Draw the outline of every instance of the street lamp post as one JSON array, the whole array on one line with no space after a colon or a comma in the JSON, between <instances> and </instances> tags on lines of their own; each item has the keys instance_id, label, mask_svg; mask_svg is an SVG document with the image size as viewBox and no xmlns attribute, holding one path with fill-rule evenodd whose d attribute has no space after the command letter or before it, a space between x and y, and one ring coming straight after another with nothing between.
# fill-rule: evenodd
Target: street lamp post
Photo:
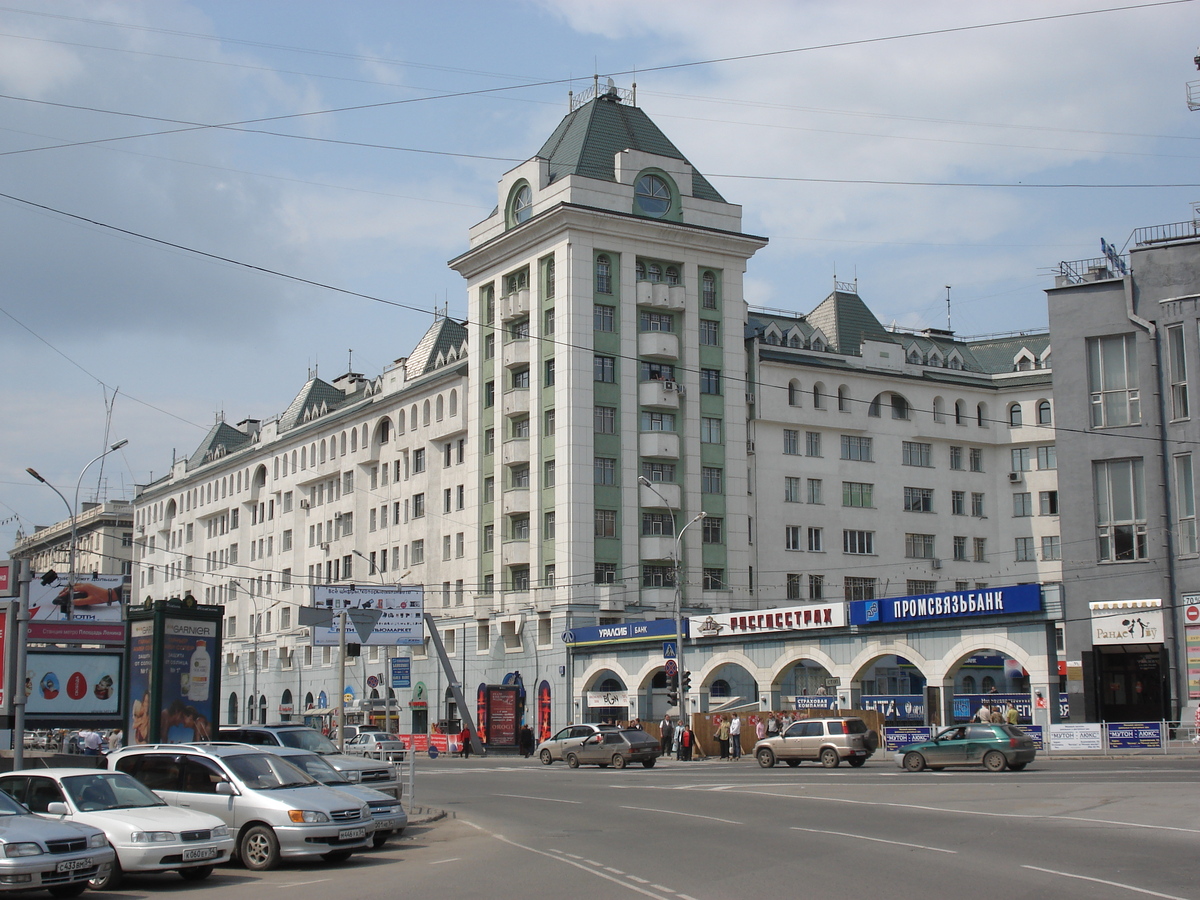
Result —
<instances>
[{"instance_id":1,"label":"street lamp post","mask_svg":"<svg viewBox=\"0 0 1200 900\"><path fill-rule=\"evenodd\" d=\"M677 530L675 535L673 564L675 588L674 615L676 627L677 645L677 663L679 674L679 712L681 721L687 714L687 695L683 685L685 671L683 615L682 568L682 553L681 544L684 534L688 528L705 518L707 513L702 511ZM673 533L677 524L673 509L663 494L644 476L639 476L638 481L662 500L671 516Z\"/></svg>"}]
</instances>

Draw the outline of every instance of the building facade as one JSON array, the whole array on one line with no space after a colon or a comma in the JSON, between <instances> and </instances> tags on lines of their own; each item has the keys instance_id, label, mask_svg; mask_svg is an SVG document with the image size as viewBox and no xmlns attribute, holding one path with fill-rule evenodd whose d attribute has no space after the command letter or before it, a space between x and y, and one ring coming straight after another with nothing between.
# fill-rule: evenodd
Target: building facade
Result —
<instances>
[{"instance_id":1,"label":"building facade","mask_svg":"<svg viewBox=\"0 0 1200 900\"><path fill-rule=\"evenodd\" d=\"M75 520L77 574L121 575L125 578L127 600L133 567L133 504L128 501L107 501L100 503L84 503ZM68 573L72 532L71 520L67 519L49 526L36 528L31 535L19 536L11 552L13 559L29 559L31 572L40 573L55 570L65 577Z\"/></svg>"}]
</instances>

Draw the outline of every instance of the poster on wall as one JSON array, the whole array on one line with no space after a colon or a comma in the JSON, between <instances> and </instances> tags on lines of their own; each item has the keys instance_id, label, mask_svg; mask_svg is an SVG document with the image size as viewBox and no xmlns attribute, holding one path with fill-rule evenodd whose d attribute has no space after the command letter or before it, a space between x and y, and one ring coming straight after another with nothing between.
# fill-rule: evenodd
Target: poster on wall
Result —
<instances>
[{"instance_id":1,"label":"poster on wall","mask_svg":"<svg viewBox=\"0 0 1200 900\"><path fill-rule=\"evenodd\" d=\"M120 711L119 687L121 683L122 654L112 652L104 653L55 651L47 652L32 650L28 654L26 685L33 686L27 697L26 713L30 716L118 716Z\"/></svg>"},{"instance_id":2,"label":"poster on wall","mask_svg":"<svg viewBox=\"0 0 1200 900\"><path fill-rule=\"evenodd\" d=\"M153 660L154 624L152 620L131 622L129 642L129 671L128 694L130 714L130 726L127 739L130 744L147 743L150 738L151 699L153 686Z\"/></svg>"},{"instance_id":3,"label":"poster on wall","mask_svg":"<svg viewBox=\"0 0 1200 900\"><path fill-rule=\"evenodd\" d=\"M487 689L488 747L516 747L518 742L519 717L518 712L519 689L511 685L489 685Z\"/></svg>"},{"instance_id":4,"label":"poster on wall","mask_svg":"<svg viewBox=\"0 0 1200 900\"><path fill-rule=\"evenodd\" d=\"M488 741L488 730L487 687L486 683L481 683L477 690L477 733L480 741L486 744Z\"/></svg>"},{"instance_id":5,"label":"poster on wall","mask_svg":"<svg viewBox=\"0 0 1200 900\"><path fill-rule=\"evenodd\" d=\"M1200 626L1187 626L1185 630L1186 634L1186 652L1188 693L1189 699L1200 699Z\"/></svg>"},{"instance_id":6,"label":"poster on wall","mask_svg":"<svg viewBox=\"0 0 1200 900\"><path fill-rule=\"evenodd\" d=\"M43 584L43 574L34 575L29 587L29 617L31 622L121 622L123 614L122 599L124 575L111 575L77 574L72 586L70 577L65 574L51 578L48 584Z\"/></svg>"},{"instance_id":7,"label":"poster on wall","mask_svg":"<svg viewBox=\"0 0 1200 900\"><path fill-rule=\"evenodd\" d=\"M164 622L161 703L159 736L162 741L172 743L210 740L212 736L213 707L212 682L212 650L217 644L218 622L189 619L165 618Z\"/></svg>"},{"instance_id":8,"label":"poster on wall","mask_svg":"<svg viewBox=\"0 0 1200 900\"><path fill-rule=\"evenodd\" d=\"M537 704L538 716L537 739L539 743L549 739L552 733L551 718L551 689L548 681L544 680L539 685L537 693Z\"/></svg>"},{"instance_id":9,"label":"poster on wall","mask_svg":"<svg viewBox=\"0 0 1200 900\"><path fill-rule=\"evenodd\" d=\"M337 614L344 610L379 610L381 614L366 641L357 635L353 626L348 627L348 640L371 646L419 645L424 644L424 586L410 586L398 587L359 585L345 586L321 585L312 587L313 607ZM337 646L341 639L336 615L329 625L315 625L311 629L314 644L320 646Z\"/></svg>"}]
</instances>

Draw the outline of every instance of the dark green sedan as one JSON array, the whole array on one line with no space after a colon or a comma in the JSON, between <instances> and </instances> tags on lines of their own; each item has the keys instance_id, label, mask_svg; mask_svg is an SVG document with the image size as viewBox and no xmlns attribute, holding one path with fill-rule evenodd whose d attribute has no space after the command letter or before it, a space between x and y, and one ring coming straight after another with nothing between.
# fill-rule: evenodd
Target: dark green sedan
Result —
<instances>
[{"instance_id":1,"label":"dark green sedan","mask_svg":"<svg viewBox=\"0 0 1200 900\"><path fill-rule=\"evenodd\" d=\"M1033 740L1018 727L1006 724L966 724L944 729L931 740L908 745L900 749L895 756L898 765L909 772L919 772L926 768L937 770L950 766L966 766L981 765L993 773L1007 769L1022 770L1035 758L1036 750Z\"/></svg>"}]
</instances>

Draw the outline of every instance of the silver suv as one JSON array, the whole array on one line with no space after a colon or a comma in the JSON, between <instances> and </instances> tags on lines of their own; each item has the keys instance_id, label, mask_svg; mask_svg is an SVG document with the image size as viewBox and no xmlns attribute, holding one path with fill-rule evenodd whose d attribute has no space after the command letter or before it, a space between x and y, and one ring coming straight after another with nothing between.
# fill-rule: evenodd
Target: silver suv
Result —
<instances>
[{"instance_id":1,"label":"silver suv","mask_svg":"<svg viewBox=\"0 0 1200 900\"><path fill-rule=\"evenodd\" d=\"M835 768L843 760L853 767L861 767L879 746L879 736L862 719L855 717L805 718L795 722L781 735L765 738L756 743L753 752L760 765L765 768L773 767L779 759L793 768L803 761L819 761L825 768Z\"/></svg>"},{"instance_id":2,"label":"silver suv","mask_svg":"<svg viewBox=\"0 0 1200 900\"><path fill-rule=\"evenodd\" d=\"M168 804L209 813L224 821L236 838L236 852L245 868L258 871L274 868L281 859L319 855L329 862L340 862L350 857L354 851L370 847L374 826L371 811L364 801L322 784L279 756L242 744L214 743L136 745L108 754L107 767L133 776L159 795Z\"/></svg>"},{"instance_id":3,"label":"silver suv","mask_svg":"<svg viewBox=\"0 0 1200 900\"><path fill-rule=\"evenodd\" d=\"M284 723L268 725L248 725L220 729L219 739L255 745L289 747L306 750L320 755L349 781L389 794L398 799L402 799L402 788L394 766L387 762L342 753L332 741L315 729L302 725Z\"/></svg>"}]
</instances>

